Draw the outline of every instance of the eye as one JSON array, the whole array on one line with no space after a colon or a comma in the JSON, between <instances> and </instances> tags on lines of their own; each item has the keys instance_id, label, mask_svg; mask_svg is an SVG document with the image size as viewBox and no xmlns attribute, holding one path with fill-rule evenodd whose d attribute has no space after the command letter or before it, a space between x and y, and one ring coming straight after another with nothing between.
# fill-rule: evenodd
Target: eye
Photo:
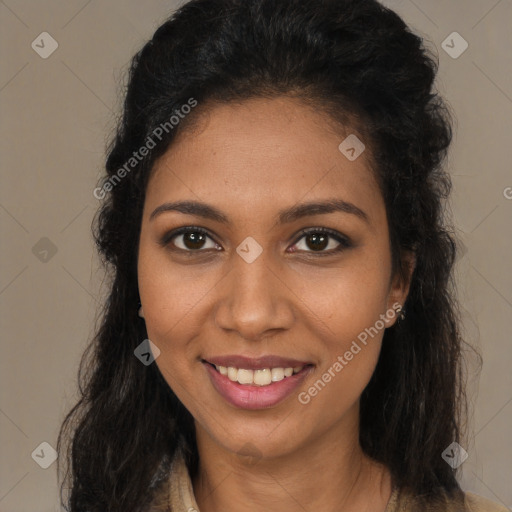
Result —
<instances>
[{"instance_id":1,"label":"eye","mask_svg":"<svg viewBox=\"0 0 512 512\"><path fill-rule=\"evenodd\" d=\"M210 236L207 231L202 228L193 226L180 228L170 233L168 233L162 238L161 243L164 247L172 243L174 246L183 251L190 252L197 252L202 249L215 249L220 250L218 244L216 244ZM210 244L206 243L209 239Z\"/></svg>"},{"instance_id":2,"label":"eye","mask_svg":"<svg viewBox=\"0 0 512 512\"><path fill-rule=\"evenodd\" d=\"M296 252L301 251L309 253L315 253L320 256L333 254L353 246L348 238L338 232L325 228L310 228L301 231L297 240L293 246L291 252ZM167 247L171 244L175 248L181 251L191 253L209 249L222 250L205 229L194 226L186 226L178 229L164 235L160 242L163 247Z\"/></svg>"},{"instance_id":3,"label":"eye","mask_svg":"<svg viewBox=\"0 0 512 512\"><path fill-rule=\"evenodd\" d=\"M352 245L348 238L335 231L325 228L310 228L301 232L298 241L293 245L296 249L291 252L299 250L311 253L318 253L319 256L328 255L339 252L352 246Z\"/></svg>"}]
</instances>

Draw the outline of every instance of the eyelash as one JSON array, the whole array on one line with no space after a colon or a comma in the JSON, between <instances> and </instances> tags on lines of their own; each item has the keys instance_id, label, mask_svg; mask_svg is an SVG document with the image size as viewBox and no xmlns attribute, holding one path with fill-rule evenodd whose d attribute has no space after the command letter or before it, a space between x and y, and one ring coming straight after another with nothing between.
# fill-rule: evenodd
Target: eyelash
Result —
<instances>
[{"instance_id":1,"label":"eyelash","mask_svg":"<svg viewBox=\"0 0 512 512\"><path fill-rule=\"evenodd\" d=\"M328 256L342 251L353 246L351 242L348 238L333 230L321 227L319 228L307 228L300 231L296 240L293 245L295 245L304 237L311 234L324 234L336 240L339 244L336 248L328 251L293 251L296 252L303 252L317 256ZM165 234L161 239L160 243L164 248L169 246L174 238L180 235L193 232L204 235L211 239L216 243L215 241L208 231L203 228L196 226L186 226ZM187 250L175 247L170 250L192 254L207 251L203 249L191 250Z\"/></svg>"}]
</instances>

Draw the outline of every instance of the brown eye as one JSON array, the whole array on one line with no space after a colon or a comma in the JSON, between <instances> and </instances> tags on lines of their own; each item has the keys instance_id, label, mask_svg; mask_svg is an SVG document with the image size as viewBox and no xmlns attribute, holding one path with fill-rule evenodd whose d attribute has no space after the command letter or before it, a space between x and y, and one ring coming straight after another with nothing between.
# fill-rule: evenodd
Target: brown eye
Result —
<instances>
[{"instance_id":1,"label":"brown eye","mask_svg":"<svg viewBox=\"0 0 512 512\"><path fill-rule=\"evenodd\" d=\"M204 234L195 232L190 232L180 235L182 238L182 243L185 247L184 248L193 250L197 249L201 249L205 243L207 237Z\"/></svg>"},{"instance_id":2,"label":"brown eye","mask_svg":"<svg viewBox=\"0 0 512 512\"><path fill-rule=\"evenodd\" d=\"M351 245L350 241L342 235L326 228L318 228L302 232L302 236L294 246L297 250L312 253L331 254L352 246Z\"/></svg>"},{"instance_id":3,"label":"brown eye","mask_svg":"<svg viewBox=\"0 0 512 512\"><path fill-rule=\"evenodd\" d=\"M161 242L163 246L167 246L171 244L175 247L181 250L191 252L198 252L204 249L216 249L218 246L208 234L202 228L186 227L165 235Z\"/></svg>"},{"instance_id":4,"label":"brown eye","mask_svg":"<svg viewBox=\"0 0 512 512\"><path fill-rule=\"evenodd\" d=\"M325 249L328 245L329 239L330 238L328 235L314 233L305 236L306 245L314 251L321 251Z\"/></svg>"}]
</instances>

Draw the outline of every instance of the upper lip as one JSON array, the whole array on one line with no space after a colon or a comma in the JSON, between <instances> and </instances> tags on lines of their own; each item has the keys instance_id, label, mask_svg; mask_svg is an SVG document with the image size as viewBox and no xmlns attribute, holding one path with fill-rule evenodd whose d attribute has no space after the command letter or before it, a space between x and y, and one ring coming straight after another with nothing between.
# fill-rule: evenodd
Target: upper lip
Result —
<instances>
[{"instance_id":1,"label":"upper lip","mask_svg":"<svg viewBox=\"0 0 512 512\"><path fill-rule=\"evenodd\" d=\"M240 369L247 369L258 370L268 368L293 368L301 366L305 366L312 363L289 358L285 358L274 355L267 355L253 358L237 355L227 355L223 356L219 356L206 358L203 360L217 366L232 367Z\"/></svg>"}]
</instances>

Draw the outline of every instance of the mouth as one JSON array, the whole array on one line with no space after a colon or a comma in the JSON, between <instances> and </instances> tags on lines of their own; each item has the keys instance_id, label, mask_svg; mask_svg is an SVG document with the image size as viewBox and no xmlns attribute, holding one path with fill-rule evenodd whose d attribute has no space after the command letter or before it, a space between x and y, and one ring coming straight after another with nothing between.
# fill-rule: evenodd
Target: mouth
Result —
<instances>
[{"instance_id":1,"label":"mouth","mask_svg":"<svg viewBox=\"0 0 512 512\"><path fill-rule=\"evenodd\" d=\"M215 362L205 360L201 361L207 372L213 387L225 401L236 408L253 410L269 408L277 405L291 395L312 371L315 366L311 363L303 363L296 361L279 359L281 363L287 362L285 366L266 366L271 359L275 362L276 358L267 358L262 363L262 359L245 359L245 363L238 358L240 366L227 366L225 359L223 364L217 364L220 358L215 358ZM292 361L296 366L287 366ZM229 358L230 362L237 358Z\"/></svg>"},{"instance_id":2,"label":"mouth","mask_svg":"<svg viewBox=\"0 0 512 512\"><path fill-rule=\"evenodd\" d=\"M225 366L213 364L208 361L203 360L203 362L211 366L219 374L228 378L231 382L235 382L241 385L248 386L254 386L265 387L284 380L305 370L305 368L313 366L312 364L304 364L291 367L273 367L257 369L239 368L231 366Z\"/></svg>"}]
</instances>

